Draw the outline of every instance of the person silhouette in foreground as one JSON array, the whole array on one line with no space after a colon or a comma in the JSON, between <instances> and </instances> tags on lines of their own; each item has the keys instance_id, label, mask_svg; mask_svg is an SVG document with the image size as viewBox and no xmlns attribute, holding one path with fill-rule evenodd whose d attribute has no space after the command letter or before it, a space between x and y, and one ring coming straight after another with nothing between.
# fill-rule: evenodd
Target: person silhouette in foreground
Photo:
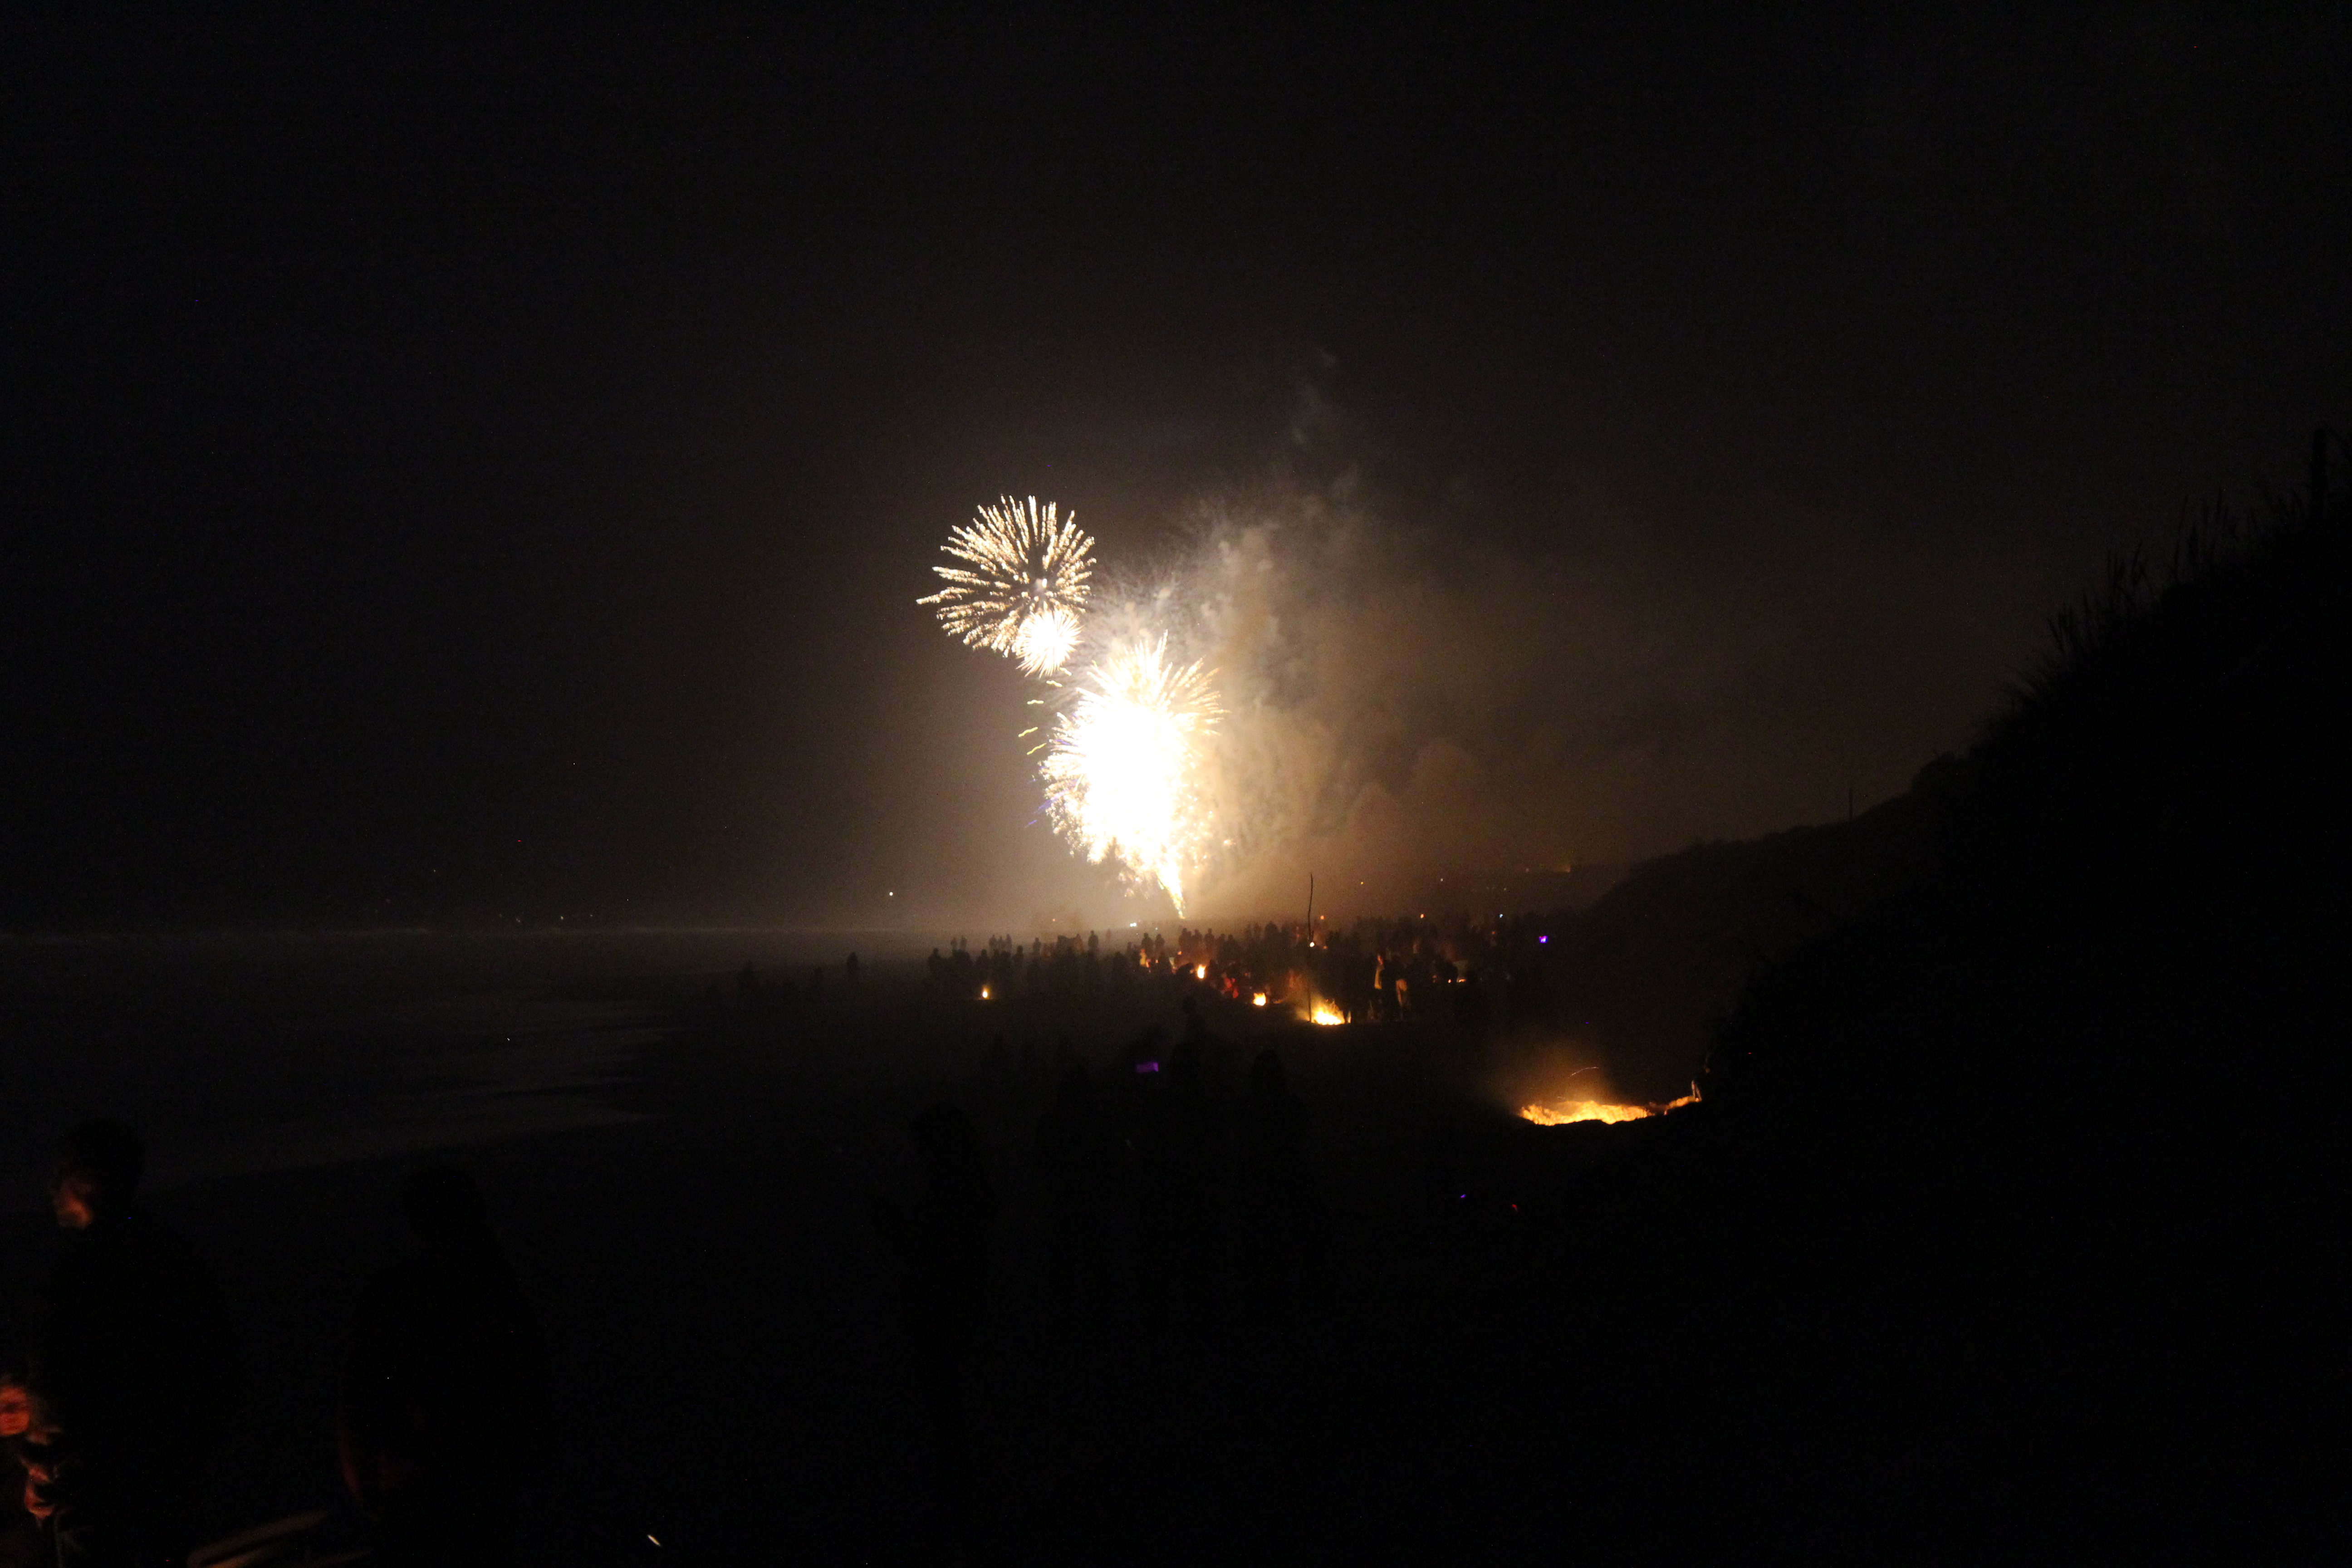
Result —
<instances>
[{"instance_id":1,"label":"person silhouette in foreground","mask_svg":"<svg viewBox=\"0 0 2352 1568\"><path fill-rule=\"evenodd\" d=\"M56 1561L55 1548L46 1530L46 1519L33 1512L34 1496L19 1447L33 1428L33 1408L30 1394L19 1374L13 1371L0 1374L0 1568L31 1568Z\"/></svg>"},{"instance_id":2,"label":"person silhouette in foreground","mask_svg":"<svg viewBox=\"0 0 2352 1568\"><path fill-rule=\"evenodd\" d=\"M16 1440L26 1477L25 1508L47 1522L58 1564L89 1568L178 1563L188 1551L205 1470L234 1382L234 1345L213 1281L193 1249L173 1230L131 1206L144 1167L144 1150L135 1132L118 1121L96 1121L76 1127L63 1141L51 1179L52 1208L62 1235L49 1282L30 1310L24 1380L6 1423L25 1426Z\"/></svg>"},{"instance_id":3,"label":"person silhouette in foreground","mask_svg":"<svg viewBox=\"0 0 2352 1568\"><path fill-rule=\"evenodd\" d=\"M983 1312L990 1269L990 1231L996 1203L976 1131L963 1112L943 1102L922 1111L911 1127L926 1178L923 1194L909 1212L886 1197L874 1201L875 1224L906 1264L902 1289L908 1344L919 1387L933 1423L943 1504L951 1511L969 1503L973 1476L965 1384L966 1369Z\"/></svg>"},{"instance_id":4,"label":"person silhouette in foreground","mask_svg":"<svg viewBox=\"0 0 2352 1568\"><path fill-rule=\"evenodd\" d=\"M1314 1180L1304 1155L1309 1116L1306 1107L1289 1089L1278 1053L1271 1048L1261 1051L1252 1063L1248 1093L1236 1116L1237 1185L1243 1269L1265 1304L1277 1305L1286 1300L1294 1279L1320 1239L1321 1208Z\"/></svg>"},{"instance_id":5,"label":"person silhouette in foreground","mask_svg":"<svg viewBox=\"0 0 2352 1568\"><path fill-rule=\"evenodd\" d=\"M1106 1294L1106 1258L1112 1183L1096 1113L1091 1079L1084 1062L1073 1062L1061 1075L1055 1101L1040 1119L1035 1132L1035 1161L1046 1200L1050 1274L1058 1305L1066 1319L1075 1316L1081 1288L1090 1293L1098 1311Z\"/></svg>"},{"instance_id":6,"label":"person silhouette in foreground","mask_svg":"<svg viewBox=\"0 0 2352 1568\"><path fill-rule=\"evenodd\" d=\"M399 1202L417 1246L416 1255L376 1273L365 1287L356 1310L339 1408L338 1442L345 1484L381 1527L381 1561L388 1565L492 1563L503 1559L516 1497L543 1437L548 1401L545 1353L538 1320L488 1220L481 1192L466 1173L444 1164L416 1171L402 1186Z\"/></svg>"},{"instance_id":7,"label":"person silhouette in foreground","mask_svg":"<svg viewBox=\"0 0 2352 1568\"><path fill-rule=\"evenodd\" d=\"M1196 1040L1181 1040L1155 1087L1145 1090L1136 1133L1136 1205L1140 1302L1146 1321L1156 1327L1164 1323L1172 1306L1186 1309L1190 1328L1204 1327L1209 1308L1215 1239L1214 1193L1215 1126L1204 1083L1201 1049Z\"/></svg>"}]
</instances>

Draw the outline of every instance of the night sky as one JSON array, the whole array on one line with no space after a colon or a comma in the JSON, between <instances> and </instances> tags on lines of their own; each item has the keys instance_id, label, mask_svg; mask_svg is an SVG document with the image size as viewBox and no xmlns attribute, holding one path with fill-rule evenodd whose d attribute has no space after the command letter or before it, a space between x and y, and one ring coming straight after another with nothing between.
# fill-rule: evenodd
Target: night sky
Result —
<instances>
[{"instance_id":1,"label":"night sky","mask_svg":"<svg viewBox=\"0 0 2352 1568\"><path fill-rule=\"evenodd\" d=\"M1465 10L1034 7L950 20L754 8L13 6L0 21L5 557L0 559L0 922L18 931L297 924L972 921L1008 930L1059 909L1107 919L1117 900L1039 824L1011 669L948 642L916 605L947 528L1008 490L1074 506L1108 560L1152 560L1202 508L1344 507L1372 541L1327 624L1398 628L1318 700L1349 756L1324 838L1276 858L1392 894L1427 875L1633 858L1831 816L1895 794L1934 752L1962 745L2034 654L2042 619L2121 546L2164 540L2198 499L2294 485L2311 426L2352 421L2352 10L2333 6L1670 8L1646 5Z\"/></svg>"}]
</instances>

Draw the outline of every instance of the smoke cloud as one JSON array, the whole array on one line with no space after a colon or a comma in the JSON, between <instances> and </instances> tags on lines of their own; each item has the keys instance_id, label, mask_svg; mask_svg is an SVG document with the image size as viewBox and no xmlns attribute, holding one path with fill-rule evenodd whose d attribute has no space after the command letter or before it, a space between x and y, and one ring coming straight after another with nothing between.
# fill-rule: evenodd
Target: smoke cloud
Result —
<instances>
[{"instance_id":1,"label":"smoke cloud","mask_svg":"<svg viewBox=\"0 0 2352 1568\"><path fill-rule=\"evenodd\" d=\"M2001 630L1971 615L1968 577L1948 561L1905 560L1897 551L1860 563L1793 527L1738 551L1593 523L1549 551L1504 545L1489 533L1418 526L1382 513L1346 475L1319 486L1285 478L1199 500L1157 571L1108 584L1092 636L1166 631L1172 651L1212 667L1224 708L1202 773L1214 848L1191 879L1192 913L1221 919L1302 908L1310 872L1329 913L1405 912L1443 885L1634 858L1706 837L1744 836L1834 815L1855 788L1862 805L1892 792L1934 751L1959 741L1996 686Z\"/></svg>"}]
</instances>

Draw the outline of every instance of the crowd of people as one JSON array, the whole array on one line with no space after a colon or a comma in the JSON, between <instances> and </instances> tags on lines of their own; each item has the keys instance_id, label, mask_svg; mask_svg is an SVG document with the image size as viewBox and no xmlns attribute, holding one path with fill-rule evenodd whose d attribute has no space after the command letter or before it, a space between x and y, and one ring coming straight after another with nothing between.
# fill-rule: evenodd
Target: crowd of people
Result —
<instances>
[{"instance_id":1,"label":"crowd of people","mask_svg":"<svg viewBox=\"0 0 2352 1568\"><path fill-rule=\"evenodd\" d=\"M1326 922L1255 922L1230 931L1182 927L1172 938L1152 931L1122 942L1097 931L1023 942L992 934L976 950L961 938L928 958L929 983L944 995L983 1000L1042 994L1062 998L1120 990L1142 982L1201 987L1239 1003L1303 1011L1324 1021L1400 1022L1438 1012L1465 1023L1484 1022L1500 994L1516 1014L1541 991L1552 920L1499 915L1489 921L1458 916L1441 920L1362 920L1340 928Z\"/></svg>"},{"instance_id":2,"label":"crowd of people","mask_svg":"<svg viewBox=\"0 0 2352 1568\"><path fill-rule=\"evenodd\" d=\"M1286 1301L1312 1270L1324 1221L1305 1152L1308 1118L1275 1049L1255 1054L1243 1092L1223 1097L1209 1089L1212 998L1358 1021L1409 1020L1444 1005L1456 1017L1483 1017L1489 991L1525 992L1547 937L1531 921L1360 923L1342 931L1283 923L1017 942L1002 935L930 954L929 984L950 998L1072 997L1150 986L1181 1006L1181 1034L1144 1029L1108 1064L1087 1065L1064 1037L1049 1074L1023 1080L1051 1090L1028 1150L1042 1196L1052 1297L1069 1323L1129 1310L1148 1326L1204 1318L1216 1277L1265 1303ZM49 1187L61 1240L49 1279L23 1313L21 1342L0 1366L0 1566L165 1564L184 1562L215 1434L236 1394L236 1342L205 1267L182 1237L135 1204L145 1159L138 1136L119 1121L78 1126L60 1145ZM469 1176L438 1164L413 1173L399 1194L415 1248L370 1279L354 1306L333 1438L350 1495L374 1522L377 1560L388 1564L496 1561L547 1419L547 1365L537 1320ZM877 1198L872 1218L901 1262L908 1364L932 1421L943 1492L951 1504L972 1481L966 1372L988 1295L997 1202L978 1134L962 1110L940 1102L912 1124L925 1186L909 1205ZM803 989L745 968L736 989L747 1000L823 999L824 969ZM861 984L855 954L837 984Z\"/></svg>"},{"instance_id":3,"label":"crowd of people","mask_svg":"<svg viewBox=\"0 0 2352 1568\"><path fill-rule=\"evenodd\" d=\"M206 1266L183 1237L136 1203L145 1163L141 1139L121 1121L79 1125L60 1143L48 1186L60 1239L48 1279L23 1311L21 1336L0 1372L0 1568L171 1568L187 1562L215 1440L237 1395L238 1343ZM1224 1049L1188 994L1179 1036L1146 1028L1108 1064L1089 1068L1064 1037L1029 1149L1041 1197L1052 1298L1066 1328L1127 1314L1146 1330L1202 1326L1213 1314L1213 1280L1229 1275L1257 1307L1280 1310L1311 1271L1324 1226L1305 1148L1309 1119L1274 1049L1256 1053L1238 1097L1213 1094L1205 1062ZM372 1522L372 1560L393 1567L503 1561L519 1492L530 1477L549 1415L548 1363L536 1312L490 1223L482 1192L459 1168L436 1163L412 1173L398 1191L413 1249L370 1278L353 1305L332 1440L350 1497ZM925 1180L910 1203L877 1195L871 1219L899 1261L907 1364L934 1431L942 1509L961 1508L975 1481L968 1368L988 1308L999 1204L979 1134L961 1109L941 1101L922 1111L909 1129ZM1135 961L1173 963L1156 942Z\"/></svg>"},{"instance_id":4,"label":"crowd of people","mask_svg":"<svg viewBox=\"0 0 2352 1568\"><path fill-rule=\"evenodd\" d=\"M1314 1268L1324 1234L1324 1213L1307 1157L1307 1109L1291 1090L1277 1051L1260 1050L1250 1064L1245 1092L1230 1103L1211 1091L1205 1060L1215 1046L1200 1010L1186 998L1183 1032L1172 1041L1156 1028L1144 1030L1099 1074L1062 1042L1052 1100L1035 1123L1030 1152L1042 1201L1046 1267L1058 1321L1073 1331L1122 1315L1143 1332L1202 1331L1216 1317L1218 1281L1229 1274L1250 1314L1277 1321L1294 1306ZM906 1325L915 1380L933 1422L943 1508L962 1507L973 1484L967 1366L986 1308L996 1201L975 1129L961 1110L942 1102L923 1111L913 1129L925 1175L922 1195L908 1208L877 1198L875 1223L903 1260Z\"/></svg>"}]
</instances>

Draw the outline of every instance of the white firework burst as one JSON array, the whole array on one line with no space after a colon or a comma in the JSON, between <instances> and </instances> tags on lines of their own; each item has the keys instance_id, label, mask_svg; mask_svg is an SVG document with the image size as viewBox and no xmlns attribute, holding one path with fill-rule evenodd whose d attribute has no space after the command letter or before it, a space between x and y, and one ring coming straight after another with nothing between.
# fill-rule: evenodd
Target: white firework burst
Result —
<instances>
[{"instance_id":1,"label":"white firework burst","mask_svg":"<svg viewBox=\"0 0 2352 1568\"><path fill-rule=\"evenodd\" d=\"M918 602L935 606L943 628L964 642L1016 658L1024 673L1043 677L1062 668L1076 645L1090 578L1093 539L1077 529L1074 517L1058 518L1055 503L1005 497L996 506L982 506L973 522L955 529L942 551L964 564L934 567L948 585Z\"/></svg>"},{"instance_id":2,"label":"white firework burst","mask_svg":"<svg viewBox=\"0 0 2352 1568\"><path fill-rule=\"evenodd\" d=\"M1060 715L1041 772L1054 825L1095 863L1115 856L1134 881L1162 886L1182 913L1187 873L1199 861L1211 836L1199 783L1200 746L1221 711L1210 673L1197 661L1179 668L1171 661L1163 636L1130 637L1086 669L1070 706Z\"/></svg>"}]
</instances>

